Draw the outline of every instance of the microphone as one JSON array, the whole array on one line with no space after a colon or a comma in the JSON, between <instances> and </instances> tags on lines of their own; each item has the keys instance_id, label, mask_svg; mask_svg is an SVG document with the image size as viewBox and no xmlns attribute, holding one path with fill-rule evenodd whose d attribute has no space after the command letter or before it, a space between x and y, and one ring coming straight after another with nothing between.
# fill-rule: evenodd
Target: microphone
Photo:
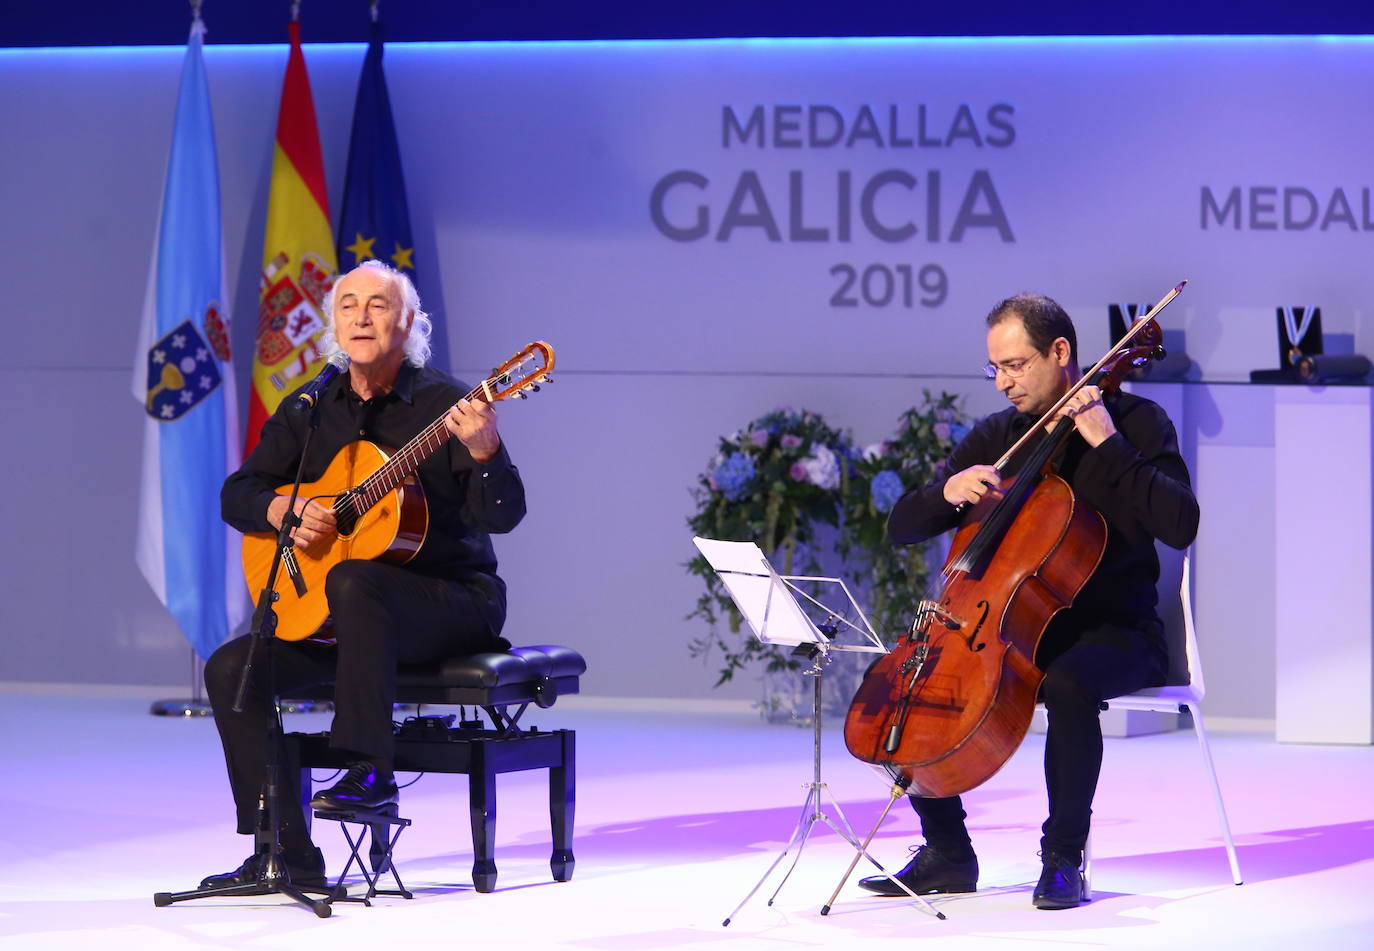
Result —
<instances>
[{"instance_id":1,"label":"microphone","mask_svg":"<svg viewBox=\"0 0 1374 951\"><path fill-rule=\"evenodd\" d=\"M293 409L298 412L310 409L315 405L319 395L337 375L347 370L351 361L348 355L342 352L337 352L330 357L324 367L320 372L296 398Z\"/></svg>"}]
</instances>

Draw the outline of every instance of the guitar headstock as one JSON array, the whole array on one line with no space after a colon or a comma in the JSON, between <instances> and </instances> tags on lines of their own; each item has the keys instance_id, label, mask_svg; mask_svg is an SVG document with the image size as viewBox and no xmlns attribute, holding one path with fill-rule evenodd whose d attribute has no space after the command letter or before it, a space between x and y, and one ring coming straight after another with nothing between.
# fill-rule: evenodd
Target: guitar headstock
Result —
<instances>
[{"instance_id":1,"label":"guitar headstock","mask_svg":"<svg viewBox=\"0 0 1374 951\"><path fill-rule=\"evenodd\" d=\"M526 398L529 392L537 392L542 384L552 382L551 374L555 361L554 349L545 341L535 341L526 346L494 370L488 378L475 391L489 403L512 398Z\"/></svg>"}]
</instances>

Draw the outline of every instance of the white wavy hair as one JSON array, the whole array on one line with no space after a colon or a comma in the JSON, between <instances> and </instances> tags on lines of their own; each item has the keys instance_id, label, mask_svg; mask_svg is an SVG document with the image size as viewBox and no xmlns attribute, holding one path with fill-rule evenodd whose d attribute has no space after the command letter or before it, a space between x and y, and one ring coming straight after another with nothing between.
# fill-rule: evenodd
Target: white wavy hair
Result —
<instances>
[{"instance_id":1,"label":"white wavy hair","mask_svg":"<svg viewBox=\"0 0 1374 951\"><path fill-rule=\"evenodd\" d=\"M417 367L424 367L428 362L432 353L430 342L433 326L430 316L421 309L418 292L410 278L404 273L379 260L370 259L360 263L356 269L368 269L380 272L388 278L399 292L403 310L411 314L411 322L408 335L403 345L405 361ZM322 338L323 354L326 360L341 349L335 336L335 324L333 314L339 285L344 274L335 282L325 307L326 327Z\"/></svg>"}]
</instances>

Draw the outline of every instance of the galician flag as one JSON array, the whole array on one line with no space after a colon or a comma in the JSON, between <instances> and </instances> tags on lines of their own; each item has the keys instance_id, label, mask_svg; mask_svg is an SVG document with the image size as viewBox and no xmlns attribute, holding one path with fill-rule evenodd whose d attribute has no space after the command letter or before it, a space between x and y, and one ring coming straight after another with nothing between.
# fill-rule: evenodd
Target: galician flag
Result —
<instances>
[{"instance_id":1,"label":"galician flag","mask_svg":"<svg viewBox=\"0 0 1374 951\"><path fill-rule=\"evenodd\" d=\"M248 602L239 555L240 537L220 520L219 492L226 475L239 466L239 437L224 278L216 149L208 87L202 55L203 23L197 18L192 27L183 67L154 255L133 374L133 393L145 411L144 451L136 547L136 564L200 657L206 658L247 614Z\"/></svg>"},{"instance_id":2,"label":"galician flag","mask_svg":"<svg viewBox=\"0 0 1374 951\"><path fill-rule=\"evenodd\" d=\"M338 273L315 112L301 44L299 22L287 25L291 44L279 110L264 242L259 311L245 442L246 453L256 445L263 424L285 395L311 379L324 366L319 342L324 326L324 305Z\"/></svg>"}]
</instances>

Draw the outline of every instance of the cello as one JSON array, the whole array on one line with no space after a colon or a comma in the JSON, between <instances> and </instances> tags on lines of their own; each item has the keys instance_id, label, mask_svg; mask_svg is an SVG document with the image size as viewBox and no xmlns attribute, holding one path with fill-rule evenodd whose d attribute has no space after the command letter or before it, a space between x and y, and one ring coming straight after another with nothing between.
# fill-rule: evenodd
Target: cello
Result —
<instances>
[{"instance_id":1,"label":"cello","mask_svg":"<svg viewBox=\"0 0 1374 951\"><path fill-rule=\"evenodd\" d=\"M1000 472L1029 445L1029 451L1016 476L966 511L942 573L940 596L920 602L910 630L866 672L847 713L844 734L847 748L855 757L883 768L894 781L890 806L902 794L941 798L961 794L983 783L1005 764L1027 733L1043 674L1034 664L1035 651L1053 616L1069 606L1096 569L1106 547L1106 525L1101 515L1075 497L1068 483L1050 470L1058 450L1075 427L1073 419L1061 419L1044 435L1055 415L1087 384L1113 392L1131 369L1163 356L1162 333L1153 318L1181 292L1187 281L1176 286L1144 316L993 465Z\"/></svg>"}]
</instances>

